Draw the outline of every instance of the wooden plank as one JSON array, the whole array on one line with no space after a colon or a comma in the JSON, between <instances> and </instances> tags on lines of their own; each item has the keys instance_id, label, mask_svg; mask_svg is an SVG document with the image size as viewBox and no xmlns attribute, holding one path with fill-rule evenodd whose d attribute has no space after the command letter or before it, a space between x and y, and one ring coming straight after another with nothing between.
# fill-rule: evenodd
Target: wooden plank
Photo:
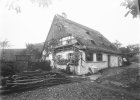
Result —
<instances>
[{"instance_id":1,"label":"wooden plank","mask_svg":"<svg viewBox=\"0 0 140 100\"><path fill-rule=\"evenodd\" d=\"M67 78L51 78L49 79L43 79L38 81L28 82L21 83L17 82L8 82L7 85L16 85L29 84L40 82L47 81L60 80L67 80Z\"/></svg>"},{"instance_id":2,"label":"wooden plank","mask_svg":"<svg viewBox=\"0 0 140 100\"><path fill-rule=\"evenodd\" d=\"M45 80L41 80L39 81L30 82L22 83L7 83L7 85L21 85L30 84L42 82Z\"/></svg>"},{"instance_id":3,"label":"wooden plank","mask_svg":"<svg viewBox=\"0 0 140 100\"><path fill-rule=\"evenodd\" d=\"M45 78L40 78L36 79L30 79L20 80L16 80L12 82L26 82L39 80L43 80Z\"/></svg>"}]
</instances>

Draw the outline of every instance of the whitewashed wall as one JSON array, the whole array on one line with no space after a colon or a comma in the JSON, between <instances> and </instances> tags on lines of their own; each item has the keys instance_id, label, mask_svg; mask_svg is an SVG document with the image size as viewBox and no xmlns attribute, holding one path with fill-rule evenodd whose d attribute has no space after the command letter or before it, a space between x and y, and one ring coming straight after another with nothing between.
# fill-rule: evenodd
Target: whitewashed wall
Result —
<instances>
[{"instance_id":1,"label":"whitewashed wall","mask_svg":"<svg viewBox=\"0 0 140 100\"><path fill-rule=\"evenodd\" d=\"M108 67L108 54L104 53L102 53L103 55L103 61L96 61L96 53L93 53L93 61L89 62L86 62L85 53L86 52L81 51L82 55L82 59L85 61L82 61L82 65L80 60L79 62L78 71L78 74L86 74L89 70L89 66L91 68L93 72L96 72L98 70L103 69ZM122 64L121 59L120 61L118 60L122 58L119 56L113 55L113 53L110 57L110 67L115 67L123 65Z\"/></svg>"},{"instance_id":2,"label":"whitewashed wall","mask_svg":"<svg viewBox=\"0 0 140 100\"><path fill-rule=\"evenodd\" d=\"M103 69L108 67L108 54L104 53L102 53L103 55L103 61L96 61L96 53L93 53L93 61L88 62L86 61L85 52L81 50L80 53L81 51L83 62L80 58L79 63L79 65L77 67L73 66L71 70L76 70L76 73L79 74L85 74L89 72L89 68L91 68L93 72L97 72L95 71L98 70ZM115 67L120 65L122 63L119 63L119 56L114 55L110 55L110 67ZM67 59L67 58L68 53L72 53L75 51L71 50L68 50L70 51L64 51L56 53L56 55L60 55L63 57L61 58ZM66 65L56 65L56 67L62 69L66 69ZM50 56L49 58L51 58Z\"/></svg>"},{"instance_id":3,"label":"whitewashed wall","mask_svg":"<svg viewBox=\"0 0 140 100\"><path fill-rule=\"evenodd\" d=\"M85 52L81 51L82 55L82 59L85 61L82 61L82 64L80 59L79 64L78 68L79 66L78 70L78 74L85 74L89 72L89 66L91 68L94 73L96 70L102 69L108 67L108 59L107 54L103 53L103 61L96 61L96 53L93 53L93 61L87 62L86 63Z\"/></svg>"},{"instance_id":4,"label":"whitewashed wall","mask_svg":"<svg viewBox=\"0 0 140 100\"><path fill-rule=\"evenodd\" d=\"M119 66L118 61L119 60L118 56L112 55L110 57L110 67L115 67Z\"/></svg>"}]
</instances>

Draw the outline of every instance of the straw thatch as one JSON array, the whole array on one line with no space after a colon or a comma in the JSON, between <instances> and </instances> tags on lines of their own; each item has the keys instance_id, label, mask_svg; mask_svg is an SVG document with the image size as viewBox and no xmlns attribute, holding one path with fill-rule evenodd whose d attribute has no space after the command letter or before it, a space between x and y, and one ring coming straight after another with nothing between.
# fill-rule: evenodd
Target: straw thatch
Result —
<instances>
[{"instance_id":1,"label":"straw thatch","mask_svg":"<svg viewBox=\"0 0 140 100\"><path fill-rule=\"evenodd\" d=\"M119 53L119 52L116 47L101 34L97 31L89 28L85 26L79 24L63 17L59 15L55 15L55 16L52 23L50 30L46 39L45 43L46 45L49 41L54 40L61 39L59 38L65 37L71 35L76 38L79 43L83 45L82 46L78 48L82 49L83 47L86 48L93 50L106 52L111 53Z\"/></svg>"}]
</instances>

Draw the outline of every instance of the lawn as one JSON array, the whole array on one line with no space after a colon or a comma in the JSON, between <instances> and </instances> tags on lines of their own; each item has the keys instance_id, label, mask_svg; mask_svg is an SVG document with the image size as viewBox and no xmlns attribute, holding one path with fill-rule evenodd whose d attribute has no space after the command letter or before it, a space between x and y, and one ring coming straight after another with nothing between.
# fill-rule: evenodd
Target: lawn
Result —
<instances>
[{"instance_id":1,"label":"lawn","mask_svg":"<svg viewBox=\"0 0 140 100\"><path fill-rule=\"evenodd\" d=\"M10 95L2 96L1 100L138 100L133 97L126 94L114 91L104 88L98 86L92 82L88 81L82 81L84 82L77 83L65 84L51 87L47 88L48 87L40 88L39 88L35 90L19 93L12 94Z\"/></svg>"},{"instance_id":2,"label":"lawn","mask_svg":"<svg viewBox=\"0 0 140 100\"><path fill-rule=\"evenodd\" d=\"M140 92L140 77L138 77L139 70L138 66L140 65L133 63L135 64L132 64L128 66L124 67L116 68L107 69L102 72L102 77L101 77L96 81L100 81L101 84L104 84L109 86L110 85L117 88L125 89L127 91L139 94Z\"/></svg>"}]
</instances>

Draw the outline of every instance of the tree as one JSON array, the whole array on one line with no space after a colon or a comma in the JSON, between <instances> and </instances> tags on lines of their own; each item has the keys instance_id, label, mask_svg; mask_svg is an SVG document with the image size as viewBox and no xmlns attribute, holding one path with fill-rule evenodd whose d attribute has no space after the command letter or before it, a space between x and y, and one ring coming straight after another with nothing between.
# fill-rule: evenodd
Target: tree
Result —
<instances>
[{"instance_id":1,"label":"tree","mask_svg":"<svg viewBox=\"0 0 140 100\"><path fill-rule=\"evenodd\" d=\"M140 45L138 44L131 44L133 45L128 45L125 47L121 47L118 49L122 52L120 53L127 54L131 54L129 53L133 54L138 53L140 52Z\"/></svg>"},{"instance_id":2,"label":"tree","mask_svg":"<svg viewBox=\"0 0 140 100\"><path fill-rule=\"evenodd\" d=\"M5 57L5 49L9 47L10 45L9 46L9 41L5 39L4 41L0 41L0 47L2 50L1 57L3 61Z\"/></svg>"},{"instance_id":3,"label":"tree","mask_svg":"<svg viewBox=\"0 0 140 100\"><path fill-rule=\"evenodd\" d=\"M7 0L6 3L6 7L8 7L8 10L14 10L18 13L21 13L21 7L22 9L21 5L23 1L24 3L24 0ZM37 3L38 3L39 7L46 7L47 6L48 7L52 2L52 0L29 0L30 2L34 4ZM4 1L6 0L2 0Z\"/></svg>"},{"instance_id":4,"label":"tree","mask_svg":"<svg viewBox=\"0 0 140 100\"><path fill-rule=\"evenodd\" d=\"M127 59L127 60L132 61L139 62L139 58L138 55L140 52L140 45L138 44L131 44L133 45L128 45L125 47L123 47L119 48L119 49L123 55L121 55Z\"/></svg>"},{"instance_id":5,"label":"tree","mask_svg":"<svg viewBox=\"0 0 140 100\"><path fill-rule=\"evenodd\" d=\"M130 51L130 53L136 53L140 52L140 45L138 44L134 44L132 45L128 45L127 47Z\"/></svg>"},{"instance_id":6,"label":"tree","mask_svg":"<svg viewBox=\"0 0 140 100\"><path fill-rule=\"evenodd\" d=\"M34 44L28 44L30 43L26 44L26 54L30 54L34 56L36 60L37 59L40 59L42 55L41 50L40 52L38 48L36 48Z\"/></svg>"},{"instance_id":7,"label":"tree","mask_svg":"<svg viewBox=\"0 0 140 100\"><path fill-rule=\"evenodd\" d=\"M119 48L119 49L123 55L124 54L126 53L126 54L131 52L132 51L128 48L126 47L123 47Z\"/></svg>"},{"instance_id":8,"label":"tree","mask_svg":"<svg viewBox=\"0 0 140 100\"><path fill-rule=\"evenodd\" d=\"M140 13L140 0L124 0L121 4L121 6L127 7L125 8L128 9L127 13L126 12L125 17L129 15L128 14L132 14L133 18L137 18L137 17Z\"/></svg>"},{"instance_id":9,"label":"tree","mask_svg":"<svg viewBox=\"0 0 140 100\"><path fill-rule=\"evenodd\" d=\"M113 43L116 48L119 49L120 48L122 44L117 40L116 39L114 43Z\"/></svg>"}]
</instances>

